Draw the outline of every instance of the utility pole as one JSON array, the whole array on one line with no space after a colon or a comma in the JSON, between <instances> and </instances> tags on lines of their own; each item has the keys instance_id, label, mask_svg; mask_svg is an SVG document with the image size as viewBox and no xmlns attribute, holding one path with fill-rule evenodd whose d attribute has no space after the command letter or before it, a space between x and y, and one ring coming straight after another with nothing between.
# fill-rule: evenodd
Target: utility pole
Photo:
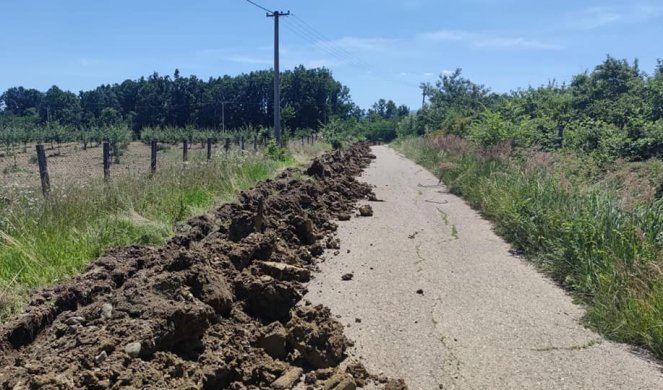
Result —
<instances>
[{"instance_id":1,"label":"utility pole","mask_svg":"<svg viewBox=\"0 0 663 390\"><path fill-rule=\"evenodd\" d=\"M278 11L271 12L268 12L266 16L274 18L274 131L276 142L281 147L281 123L280 100L280 80L279 57L279 18L282 16L290 16L290 10L286 13Z\"/></svg>"}]
</instances>

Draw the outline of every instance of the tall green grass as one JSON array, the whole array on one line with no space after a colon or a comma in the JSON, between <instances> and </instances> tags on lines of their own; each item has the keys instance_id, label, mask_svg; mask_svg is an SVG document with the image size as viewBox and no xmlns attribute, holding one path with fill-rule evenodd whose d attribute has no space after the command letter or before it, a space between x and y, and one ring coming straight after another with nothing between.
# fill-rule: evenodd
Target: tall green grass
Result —
<instances>
[{"instance_id":1,"label":"tall green grass","mask_svg":"<svg viewBox=\"0 0 663 390\"><path fill-rule=\"evenodd\" d=\"M440 176L451 192L460 195L495 224L496 231L537 264L559 283L570 290L576 298L587 306L585 318L588 324L611 339L642 346L652 351L658 358L663 358L663 276L661 256L663 247L663 201L659 200L625 208L616 187L598 181L570 179L571 174L563 164L534 164L524 155L514 157L510 151L477 148L462 139L438 138L401 140L395 148Z\"/></svg>"},{"instance_id":2,"label":"tall green grass","mask_svg":"<svg viewBox=\"0 0 663 390\"><path fill-rule=\"evenodd\" d=\"M158 244L171 236L173 224L203 212L215 203L234 199L240 190L247 189L272 176L280 169L297 164L324 150L327 146L298 147L282 161L260 155L232 153L220 155L208 162L201 159L182 164L167 164L152 177L144 175L128 175L115 178L107 185L101 181L83 184L60 185L45 201L36 190L12 197L10 204L0 202L0 317L8 315L17 308L21 295L31 288L50 284L66 279L79 272L94 258L110 247L138 244Z\"/></svg>"}]
</instances>

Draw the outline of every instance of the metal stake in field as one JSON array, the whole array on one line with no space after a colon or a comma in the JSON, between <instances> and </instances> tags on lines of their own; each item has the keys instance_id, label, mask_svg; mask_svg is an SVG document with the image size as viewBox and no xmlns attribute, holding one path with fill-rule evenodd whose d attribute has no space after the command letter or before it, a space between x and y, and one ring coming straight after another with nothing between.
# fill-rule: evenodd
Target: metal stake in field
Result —
<instances>
[{"instance_id":1,"label":"metal stake in field","mask_svg":"<svg viewBox=\"0 0 663 390\"><path fill-rule=\"evenodd\" d=\"M36 147L39 169L41 182L42 192L46 198L50 192L50 182L47 167L47 162L43 144L37 144Z\"/></svg>"}]
</instances>

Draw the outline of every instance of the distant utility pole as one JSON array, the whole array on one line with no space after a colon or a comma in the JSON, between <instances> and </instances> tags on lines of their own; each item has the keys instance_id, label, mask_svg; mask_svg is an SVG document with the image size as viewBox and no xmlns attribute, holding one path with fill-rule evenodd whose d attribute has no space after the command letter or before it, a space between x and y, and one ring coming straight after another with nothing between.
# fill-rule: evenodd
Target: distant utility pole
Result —
<instances>
[{"instance_id":1,"label":"distant utility pole","mask_svg":"<svg viewBox=\"0 0 663 390\"><path fill-rule=\"evenodd\" d=\"M274 132L277 145L281 145L281 122L280 99L280 80L279 57L279 18L282 16L290 16L290 11L284 13L279 11L267 12L267 17L274 17Z\"/></svg>"},{"instance_id":2,"label":"distant utility pole","mask_svg":"<svg viewBox=\"0 0 663 390\"><path fill-rule=\"evenodd\" d=\"M222 104L222 130L225 131L225 104L229 102L224 101L220 104Z\"/></svg>"}]
</instances>

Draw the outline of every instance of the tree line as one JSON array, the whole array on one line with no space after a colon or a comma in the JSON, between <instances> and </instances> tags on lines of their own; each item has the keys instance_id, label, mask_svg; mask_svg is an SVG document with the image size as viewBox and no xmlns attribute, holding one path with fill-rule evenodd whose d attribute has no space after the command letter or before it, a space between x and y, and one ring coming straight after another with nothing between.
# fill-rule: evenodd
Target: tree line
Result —
<instances>
[{"instance_id":1,"label":"tree line","mask_svg":"<svg viewBox=\"0 0 663 390\"><path fill-rule=\"evenodd\" d=\"M484 146L510 141L515 146L533 146L546 150L566 148L607 159L620 157L635 160L663 155L663 61L659 60L652 75L642 71L637 60L631 62L609 56L592 70L574 76L569 84L552 82L547 85L499 94L462 76L461 70L441 76L435 84L421 84L428 102L416 115L408 116L399 123L398 132L399 136L420 135L435 131L466 137Z\"/></svg>"},{"instance_id":2,"label":"tree line","mask_svg":"<svg viewBox=\"0 0 663 390\"><path fill-rule=\"evenodd\" d=\"M235 76L212 77L205 81L194 76L184 77L176 69L173 76L155 74L135 80L126 80L120 83L103 85L88 91L81 91L77 94L54 86L45 92L19 86L8 89L0 95L0 123L27 126L49 125L53 123L72 128L92 128L113 126L121 123L129 125L137 134L145 127L182 127L191 126L210 129L235 129L250 126L259 127L272 125L273 99L273 76L271 70L261 70ZM335 80L331 72L324 68L309 69L299 66L291 70L283 72L281 80L282 114L284 126L289 129L316 129L333 117L344 119L359 118L363 113L351 99L349 88Z\"/></svg>"}]
</instances>

